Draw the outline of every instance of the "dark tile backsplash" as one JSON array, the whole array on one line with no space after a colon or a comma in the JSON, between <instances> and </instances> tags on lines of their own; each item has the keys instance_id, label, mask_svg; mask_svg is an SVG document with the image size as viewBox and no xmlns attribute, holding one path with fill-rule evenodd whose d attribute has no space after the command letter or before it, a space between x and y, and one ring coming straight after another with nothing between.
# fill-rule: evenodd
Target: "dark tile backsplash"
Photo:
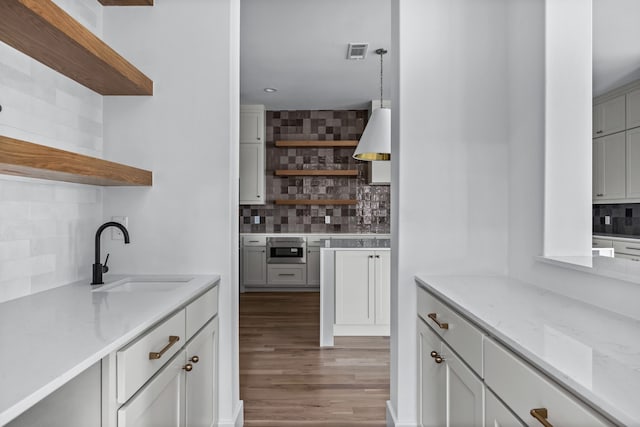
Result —
<instances>
[{"instance_id":1,"label":"dark tile backsplash","mask_svg":"<svg viewBox=\"0 0 640 427\"><path fill-rule=\"evenodd\" d=\"M266 205L240 205L240 233L390 233L390 186L371 186L367 184L367 164L352 158L354 148L285 148L275 147L275 140L359 140L367 121L368 110L338 110L334 111L266 111ZM279 169L358 169L358 177L276 177L273 172ZM357 199L357 205L295 206L274 205L274 199ZM330 224L325 224L325 216L331 216ZM254 224L255 216L259 216L260 224Z\"/></svg>"},{"instance_id":2,"label":"dark tile backsplash","mask_svg":"<svg viewBox=\"0 0 640 427\"><path fill-rule=\"evenodd\" d=\"M640 237L640 204L606 204L604 205L593 205L592 209L593 213L593 233L616 234L630 236L636 236ZM605 226L605 216L611 216L611 224Z\"/></svg>"}]
</instances>

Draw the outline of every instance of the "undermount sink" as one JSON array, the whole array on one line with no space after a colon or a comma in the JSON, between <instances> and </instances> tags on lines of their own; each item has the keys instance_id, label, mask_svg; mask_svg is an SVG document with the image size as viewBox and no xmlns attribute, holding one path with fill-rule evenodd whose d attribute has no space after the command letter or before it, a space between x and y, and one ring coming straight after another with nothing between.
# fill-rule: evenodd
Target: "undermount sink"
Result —
<instances>
[{"instance_id":1,"label":"undermount sink","mask_svg":"<svg viewBox=\"0 0 640 427\"><path fill-rule=\"evenodd\" d=\"M151 278L139 278L127 279L109 284L104 285L94 290L96 292L170 292L183 285L188 283L193 279L189 277L155 278L149 277Z\"/></svg>"}]
</instances>

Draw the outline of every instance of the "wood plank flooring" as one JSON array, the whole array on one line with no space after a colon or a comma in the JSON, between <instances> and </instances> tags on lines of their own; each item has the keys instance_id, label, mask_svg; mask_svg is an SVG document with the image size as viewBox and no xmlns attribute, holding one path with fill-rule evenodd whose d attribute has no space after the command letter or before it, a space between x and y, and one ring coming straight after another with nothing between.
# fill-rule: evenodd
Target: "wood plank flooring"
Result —
<instances>
[{"instance_id":1,"label":"wood plank flooring","mask_svg":"<svg viewBox=\"0 0 640 427\"><path fill-rule=\"evenodd\" d=\"M338 337L334 348L319 348L319 293L300 293L244 293L240 298L240 397L244 402L245 426L385 426L385 403L389 398L389 337Z\"/></svg>"}]
</instances>

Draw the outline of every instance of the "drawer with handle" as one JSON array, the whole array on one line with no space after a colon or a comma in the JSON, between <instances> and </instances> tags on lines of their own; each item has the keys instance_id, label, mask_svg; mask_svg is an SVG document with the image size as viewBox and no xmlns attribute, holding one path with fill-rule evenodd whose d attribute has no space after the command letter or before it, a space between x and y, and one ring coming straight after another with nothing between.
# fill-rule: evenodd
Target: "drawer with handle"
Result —
<instances>
[{"instance_id":1,"label":"drawer with handle","mask_svg":"<svg viewBox=\"0 0 640 427\"><path fill-rule=\"evenodd\" d=\"M175 354L180 350L186 341L185 336L185 328L186 322L185 309L182 309L139 338L118 351L116 355L117 387L117 400L120 404L125 402Z\"/></svg>"},{"instance_id":2,"label":"drawer with handle","mask_svg":"<svg viewBox=\"0 0 640 427\"><path fill-rule=\"evenodd\" d=\"M478 375L482 377L482 343L483 335L478 329L432 295L422 288L418 286L417 290L418 296L418 315L460 355L474 370Z\"/></svg>"},{"instance_id":3,"label":"drawer with handle","mask_svg":"<svg viewBox=\"0 0 640 427\"><path fill-rule=\"evenodd\" d=\"M584 426L595 427L612 425L606 420L525 363L520 358L491 339L485 338L484 347L485 382L488 387L502 398L505 404L530 427L547 427Z\"/></svg>"},{"instance_id":4,"label":"drawer with handle","mask_svg":"<svg viewBox=\"0 0 640 427\"><path fill-rule=\"evenodd\" d=\"M592 241L592 247L597 248L613 248L613 241L608 239L593 238Z\"/></svg>"},{"instance_id":5,"label":"drawer with handle","mask_svg":"<svg viewBox=\"0 0 640 427\"><path fill-rule=\"evenodd\" d=\"M640 242L636 243L623 241L613 241L613 246L616 256L619 254L636 255L634 256L640 257Z\"/></svg>"},{"instance_id":6,"label":"drawer with handle","mask_svg":"<svg viewBox=\"0 0 640 427\"><path fill-rule=\"evenodd\" d=\"M243 236L242 242L244 247L245 246L266 246L266 236Z\"/></svg>"},{"instance_id":7,"label":"drawer with handle","mask_svg":"<svg viewBox=\"0 0 640 427\"><path fill-rule=\"evenodd\" d=\"M269 285L282 286L306 284L306 264L302 264L298 265L269 265L267 270L267 280Z\"/></svg>"}]
</instances>

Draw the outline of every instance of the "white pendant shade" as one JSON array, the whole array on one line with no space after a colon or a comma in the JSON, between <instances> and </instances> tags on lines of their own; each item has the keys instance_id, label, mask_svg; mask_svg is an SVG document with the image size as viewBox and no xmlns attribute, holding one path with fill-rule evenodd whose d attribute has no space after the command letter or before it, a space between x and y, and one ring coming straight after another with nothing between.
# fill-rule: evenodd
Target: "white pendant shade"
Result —
<instances>
[{"instance_id":1,"label":"white pendant shade","mask_svg":"<svg viewBox=\"0 0 640 427\"><path fill-rule=\"evenodd\" d=\"M391 148L391 110L387 108L378 108L373 111L371 116L353 155L355 159L367 161L385 161L390 160Z\"/></svg>"}]
</instances>

